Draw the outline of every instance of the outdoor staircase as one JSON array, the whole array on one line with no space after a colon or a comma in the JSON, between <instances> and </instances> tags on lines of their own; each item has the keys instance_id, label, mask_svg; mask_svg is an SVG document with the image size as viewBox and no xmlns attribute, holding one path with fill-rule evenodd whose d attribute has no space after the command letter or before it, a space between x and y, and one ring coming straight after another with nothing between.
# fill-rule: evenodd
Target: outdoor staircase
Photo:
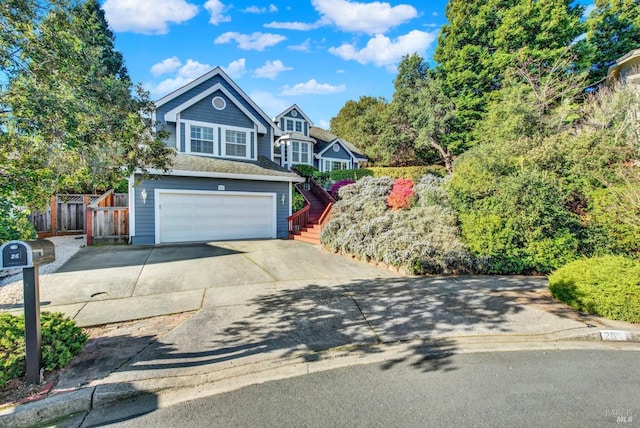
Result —
<instances>
[{"instance_id":1,"label":"outdoor staircase","mask_svg":"<svg viewBox=\"0 0 640 428\"><path fill-rule=\"evenodd\" d=\"M307 189L303 186L296 186L307 202L307 206L302 210L290 217L290 219L294 217L298 214L306 210L306 223L294 228L290 226L289 237L292 239L318 245L320 244L320 235L326 219L327 221L327 207L336 201L314 182L310 187L316 191Z\"/></svg>"}]
</instances>

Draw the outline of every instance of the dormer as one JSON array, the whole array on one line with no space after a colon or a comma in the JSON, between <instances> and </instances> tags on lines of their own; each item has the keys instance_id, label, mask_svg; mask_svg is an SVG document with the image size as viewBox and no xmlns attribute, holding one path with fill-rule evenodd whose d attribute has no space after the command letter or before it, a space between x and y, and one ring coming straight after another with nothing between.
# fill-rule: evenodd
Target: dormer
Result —
<instances>
[{"instance_id":1,"label":"dormer","mask_svg":"<svg viewBox=\"0 0 640 428\"><path fill-rule=\"evenodd\" d=\"M294 104L275 118L275 122L285 134L295 133L303 135L307 137L309 136L309 129L313 126L312 122L296 104Z\"/></svg>"}]
</instances>

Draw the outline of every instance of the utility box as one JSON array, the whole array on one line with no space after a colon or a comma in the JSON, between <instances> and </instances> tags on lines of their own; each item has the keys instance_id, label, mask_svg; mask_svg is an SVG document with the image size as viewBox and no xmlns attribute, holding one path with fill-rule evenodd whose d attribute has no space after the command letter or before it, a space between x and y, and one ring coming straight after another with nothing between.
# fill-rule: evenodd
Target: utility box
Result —
<instances>
[{"instance_id":1,"label":"utility box","mask_svg":"<svg viewBox=\"0 0 640 428\"><path fill-rule=\"evenodd\" d=\"M1 259L0 270L26 268L30 268L36 265L52 262L55 260L55 247L53 242L42 239L37 240L25 241L11 241L7 242L0 247Z\"/></svg>"}]
</instances>

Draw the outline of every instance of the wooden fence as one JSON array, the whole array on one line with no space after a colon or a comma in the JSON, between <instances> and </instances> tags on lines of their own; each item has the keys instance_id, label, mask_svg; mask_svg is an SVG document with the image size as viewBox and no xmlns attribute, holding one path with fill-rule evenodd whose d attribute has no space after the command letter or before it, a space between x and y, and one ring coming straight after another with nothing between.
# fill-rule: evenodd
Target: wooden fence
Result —
<instances>
[{"instance_id":1,"label":"wooden fence","mask_svg":"<svg viewBox=\"0 0 640 428\"><path fill-rule=\"evenodd\" d=\"M44 238L54 236L83 234L87 234L87 207L92 203L100 199L102 195L88 194L60 194L51 197L50 205L44 210L32 212L29 217L37 232L39 238ZM115 207L126 207L128 204L128 194L124 193L115 193L112 197L112 202Z\"/></svg>"},{"instance_id":2,"label":"wooden fence","mask_svg":"<svg viewBox=\"0 0 640 428\"><path fill-rule=\"evenodd\" d=\"M87 238L87 245L114 243L128 243L129 235L129 218L128 199L126 194L116 194L111 190L88 205L86 210Z\"/></svg>"}]
</instances>

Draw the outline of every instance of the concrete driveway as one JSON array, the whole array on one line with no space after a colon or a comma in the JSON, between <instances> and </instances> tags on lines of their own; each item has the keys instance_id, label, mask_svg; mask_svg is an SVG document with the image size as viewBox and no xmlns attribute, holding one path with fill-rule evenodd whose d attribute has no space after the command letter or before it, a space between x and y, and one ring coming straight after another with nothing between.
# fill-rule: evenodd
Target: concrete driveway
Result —
<instances>
[{"instance_id":1,"label":"concrete driveway","mask_svg":"<svg viewBox=\"0 0 640 428\"><path fill-rule=\"evenodd\" d=\"M62 312L73 318L83 327L196 310L206 305L236 304L259 294L272 293L279 289L303 286L310 284L329 286L359 280L400 277L398 274L326 252L315 246L291 240L256 240L178 245L152 246L99 246L83 248L40 286L41 310Z\"/></svg>"}]
</instances>

